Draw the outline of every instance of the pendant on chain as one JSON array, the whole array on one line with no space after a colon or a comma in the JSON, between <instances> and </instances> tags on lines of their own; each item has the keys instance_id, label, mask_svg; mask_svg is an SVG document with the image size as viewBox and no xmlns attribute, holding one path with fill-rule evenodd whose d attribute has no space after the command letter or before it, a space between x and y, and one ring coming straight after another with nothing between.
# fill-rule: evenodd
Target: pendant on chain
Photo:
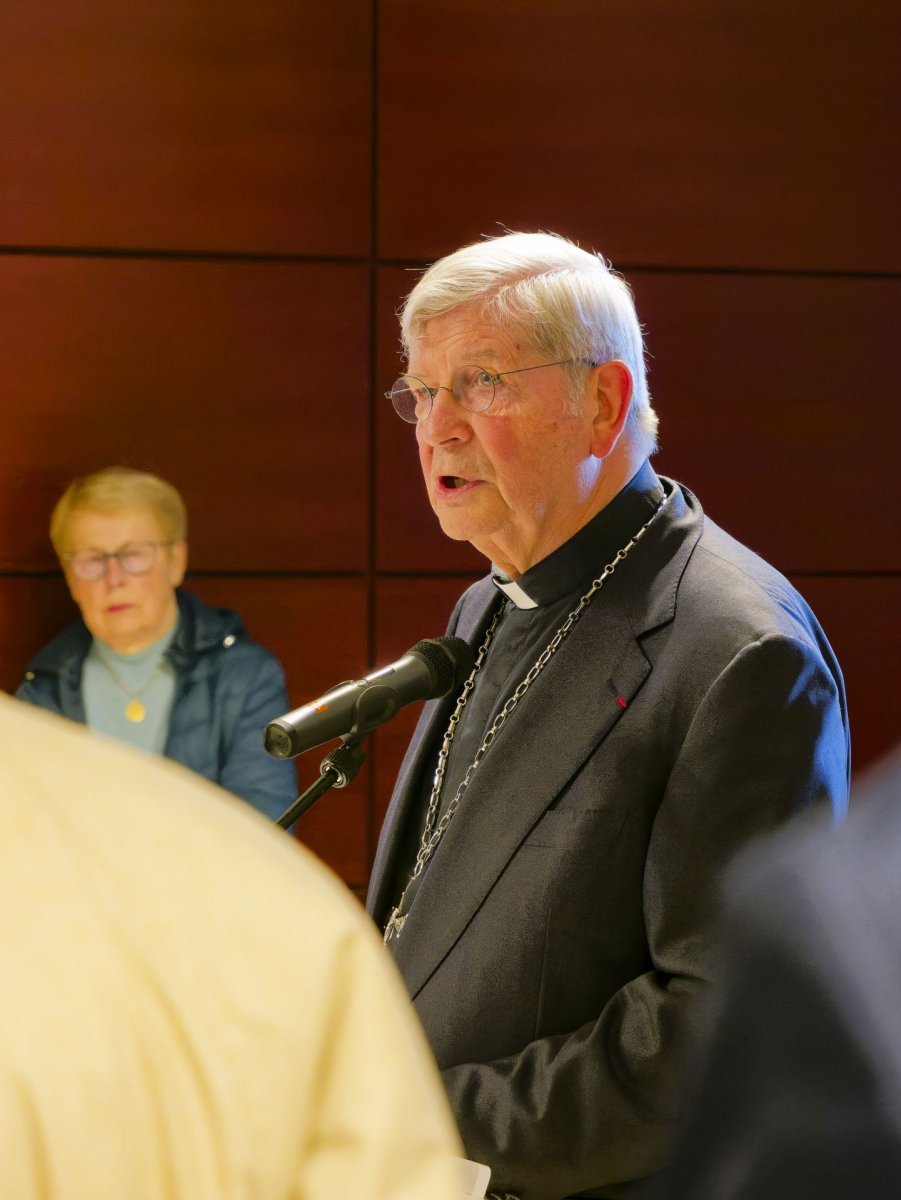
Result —
<instances>
[{"instance_id":1,"label":"pendant on chain","mask_svg":"<svg viewBox=\"0 0 901 1200\"><path fill-rule=\"evenodd\" d=\"M385 927L384 938L384 943L387 944L395 933L399 937L408 914L401 915L400 910L400 905L398 905L392 911Z\"/></svg>"},{"instance_id":2,"label":"pendant on chain","mask_svg":"<svg viewBox=\"0 0 901 1200\"><path fill-rule=\"evenodd\" d=\"M125 707L125 715L130 722L139 723L144 720L146 713L145 707L138 696L134 696Z\"/></svg>"}]
</instances>

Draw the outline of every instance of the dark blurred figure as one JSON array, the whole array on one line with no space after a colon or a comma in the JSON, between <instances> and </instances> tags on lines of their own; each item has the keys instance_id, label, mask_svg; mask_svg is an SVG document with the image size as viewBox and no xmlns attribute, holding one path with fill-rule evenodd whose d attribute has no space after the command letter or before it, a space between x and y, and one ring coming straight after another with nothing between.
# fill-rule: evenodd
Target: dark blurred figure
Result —
<instances>
[{"instance_id":1,"label":"dark blurred figure","mask_svg":"<svg viewBox=\"0 0 901 1200\"><path fill-rule=\"evenodd\" d=\"M851 817L843 828L831 828L825 820L808 818L747 854L733 872L724 932L728 957L716 1005L714 1025L697 1099L674 1165L654 1200L881 1200L901 1195L901 840L901 748L856 787Z\"/></svg>"}]
</instances>

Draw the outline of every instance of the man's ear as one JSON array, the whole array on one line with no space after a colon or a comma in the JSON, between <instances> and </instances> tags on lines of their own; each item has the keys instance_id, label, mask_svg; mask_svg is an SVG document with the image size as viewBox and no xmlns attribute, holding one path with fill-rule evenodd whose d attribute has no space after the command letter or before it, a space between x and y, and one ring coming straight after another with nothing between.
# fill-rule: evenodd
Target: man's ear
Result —
<instances>
[{"instance_id":1,"label":"man's ear","mask_svg":"<svg viewBox=\"0 0 901 1200\"><path fill-rule=\"evenodd\" d=\"M592 399L596 405L592 431L592 453L598 458L606 458L612 451L621 434L629 413L633 392L633 383L631 369L622 360L611 360L601 364L594 369L590 377L590 385L592 389Z\"/></svg>"}]
</instances>

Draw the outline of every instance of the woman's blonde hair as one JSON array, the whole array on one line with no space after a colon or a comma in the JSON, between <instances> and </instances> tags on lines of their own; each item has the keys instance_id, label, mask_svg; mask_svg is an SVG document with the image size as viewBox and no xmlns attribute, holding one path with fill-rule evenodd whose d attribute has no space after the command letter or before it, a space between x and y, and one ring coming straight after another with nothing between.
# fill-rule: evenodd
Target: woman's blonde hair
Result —
<instances>
[{"instance_id":1,"label":"woman's blonde hair","mask_svg":"<svg viewBox=\"0 0 901 1200\"><path fill-rule=\"evenodd\" d=\"M70 521L76 511L88 510L106 514L137 510L152 512L159 520L167 540L178 542L187 538L187 516L184 502L175 487L152 473L119 466L112 466L77 478L69 485L52 512L50 523L50 539L59 558L66 549L65 540Z\"/></svg>"}]
</instances>

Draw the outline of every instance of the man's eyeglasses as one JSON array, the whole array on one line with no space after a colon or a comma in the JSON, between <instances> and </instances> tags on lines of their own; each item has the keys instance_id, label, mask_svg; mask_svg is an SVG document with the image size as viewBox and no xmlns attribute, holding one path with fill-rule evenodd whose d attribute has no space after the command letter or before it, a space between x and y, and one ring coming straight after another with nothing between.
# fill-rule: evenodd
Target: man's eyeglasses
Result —
<instances>
[{"instance_id":1,"label":"man's eyeglasses","mask_svg":"<svg viewBox=\"0 0 901 1200\"><path fill-rule=\"evenodd\" d=\"M106 576L110 559L115 559L124 573L136 576L144 575L151 570L156 560L159 546L172 546L172 541L139 541L126 544L115 552L83 551L66 552L62 556L73 576L83 581L98 581Z\"/></svg>"},{"instance_id":2,"label":"man's eyeglasses","mask_svg":"<svg viewBox=\"0 0 901 1200\"><path fill-rule=\"evenodd\" d=\"M410 374L398 378L386 394L398 415L407 423L416 424L426 419L431 411L434 400L442 387L450 392L461 406L471 412L483 412L491 406L495 398L497 384L506 376L561 365L575 364L592 367L598 365L590 360L570 358L528 367L493 373L486 368L471 364L461 366L455 373L448 388L443 385L430 387L422 380Z\"/></svg>"}]
</instances>

